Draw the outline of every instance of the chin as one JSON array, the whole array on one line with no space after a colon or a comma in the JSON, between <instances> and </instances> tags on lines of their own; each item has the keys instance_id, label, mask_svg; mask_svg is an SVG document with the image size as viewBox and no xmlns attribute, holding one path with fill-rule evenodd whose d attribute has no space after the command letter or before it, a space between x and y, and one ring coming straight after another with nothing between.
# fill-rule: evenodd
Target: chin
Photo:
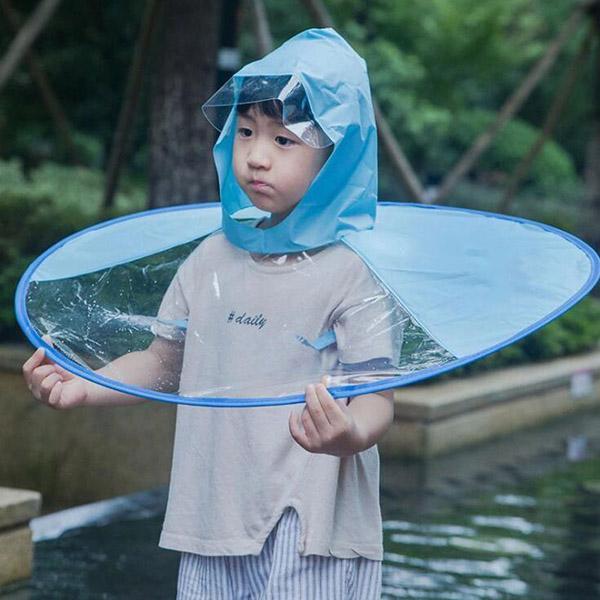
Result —
<instances>
[{"instance_id":1,"label":"chin","mask_svg":"<svg viewBox=\"0 0 600 600\"><path fill-rule=\"evenodd\" d=\"M274 207L272 202L267 197L257 194L253 191L246 191L247 195L255 207L266 212L273 212Z\"/></svg>"},{"instance_id":2,"label":"chin","mask_svg":"<svg viewBox=\"0 0 600 600\"><path fill-rule=\"evenodd\" d=\"M250 199L253 205L253 206L262 211L270 213L272 212L272 207L268 202L262 201L251 196L249 196Z\"/></svg>"}]
</instances>

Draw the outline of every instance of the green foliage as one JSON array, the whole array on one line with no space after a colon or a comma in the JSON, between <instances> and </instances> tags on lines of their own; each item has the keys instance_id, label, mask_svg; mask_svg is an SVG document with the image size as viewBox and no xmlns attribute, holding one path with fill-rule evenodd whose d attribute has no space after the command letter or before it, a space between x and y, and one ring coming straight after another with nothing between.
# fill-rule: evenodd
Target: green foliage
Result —
<instances>
[{"instance_id":1,"label":"green foliage","mask_svg":"<svg viewBox=\"0 0 600 600\"><path fill-rule=\"evenodd\" d=\"M434 184L441 180L466 149L495 117L499 108L542 54L572 8L572 2L565 0L550 4L535 0L493 0L483 3L476 0L432 0L425 11L420 3L379 0L367 3L357 0L328 0L327 6L339 30L366 59L373 92L408 158L422 180ZM536 138L555 92L563 69L577 49L580 34L573 37L543 84L529 99L515 120L507 125L472 171L472 176L491 185L502 186ZM525 183L527 190L542 196L550 192L565 199L580 182L575 169L581 170L583 155L582 122L588 121L592 106L592 91L584 85L578 85L574 104L569 103L556 136L548 142L533 166ZM286 2L267 0L266 5L275 40L281 42L308 25L305 10L290 10ZM381 190L384 197L402 196L385 156L381 156Z\"/></svg>"},{"instance_id":2,"label":"green foliage","mask_svg":"<svg viewBox=\"0 0 600 600\"><path fill-rule=\"evenodd\" d=\"M12 308L13 299L18 279L30 262L42 251L72 231L91 224L90 218L85 218L81 211L65 210L55 205L49 197L40 195L5 191L0 194L0 339L14 339L17 334Z\"/></svg>"},{"instance_id":3,"label":"green foliage","mask_svg":"<svg viewBox=\"0 0 600 600\"><path fill-rule=\"evenodd\" d=\"M367 60L373 92L416 172L425 184L436 184L491 120L556 34L573 6L573 1L511 0L432 0L426 4L393 0L326 0L337 28ZM11 305L15 283L29 261L55 241L99 219L103 177L100 170L110 145L144 4L141 0L126 2L92 0L78 5L64 3L35 45L37 55L74 128L74 140L87 168L68 168L56 163L67 158L25 64L20 67L0 96L0 157L18 156L22 161L0 162L0 337L16 336ZM557 131L533 165L523 192L515 200L512 212L577 233L580 223L595 219L583 206L582 165L594 103L591 87L594 63L590 60L564 112ZM507 179L538 134L564 68L577 50L581 31L571 39L552 70L520 111L517 119L507 125L450 201L468 207L495 211ZM476 365L512 364L590 348L598 338L597 300L588 299L534 335ZM265 0L266 9L276 45L314 23L303 5L285 0ZM142 174L147 161L148 86L146 81L133 140L129 169ZM112 215L144 207L143 185L124 181ZM380 189L383 198L403 197L395 175L381 154ZM249 9L245 12L240 34L244 60L257 58ZM0 19L0 44L7 47L13 35ZM36 0L23 0L18 9L25 15L35 8Z\"/></svg>"},{"instance_id":4,"label":"green foliage","mask_svg":"<svg viewBox=\"0 0 600 600\"><path fill-rule=\"evenodd\" d=\"M35 198L46 197L51 199L53 206L62 208L67 212L71 210L85 215L92 219L97 218L101 213L104 175L100 170L86 167L73 167L47 162L32 170L25 177L20 161L14 159L10 161L0 161L0 194L17 194ZM125 178L115 199L114 214L119 214L143 209L145 205L145 188L139 184Z\"/></svg>"},{"instance_id":5,"label":"green foliage","mask_svg":"<svg viewBox=\"0 0 600 600\"><path fill-rule=\"evenodd\" d=\"M31 261L50 246L70 234L103 219L143 208L145 195L143 188L130 183L125 185L117 199L116 208L111 212L101 216L103 174L92 169L67 167L48 163L31 172L29 180L24 177L19 161L14 160L9 162L0 161L0 339L15 339L18 335L12 305L18 279Z\"/></svg>"},{"instance_id":6,"label":"green foliage","mask_svg":"<svg viewBox=\"0 0 600 600\"><path fill-rule=\"evenodd\" d=\"M540 57L574 5L571 0L548 3L541 0L431 0L424 11L421 3L392 0L328 0L327 6L338 28L367 60L374 93L409 158L423 180L436 183L465 145L465 139L451 131L457 119L480 123L475 110L494 114L534 62ZM75 141L85 164L96 168L104 162L112 137L144 5L141 0L125 2L91 0L71 11L66 4L55 16L36 44L37 55L75 130ZM0 97L0 157L17 155L25 160L28 167L49 160L66 160L66 156L26 66L22 64ZM594 108L590 86L579 85L564 115L553 146L539 162L544 192L551 162L564 162L564 157L553 159L549 154L563 153L556 144L564 145L581 172L586 135L580 135ZM536 132L555 92L562 68L576 51L580 35L575 35L559 58L558 63L521 110L521 120ZM266 11L276 45L315 23L303 5L285 0L265 0ZM147 80L137 119L129 168L141 174L147 161ZM514 163L514 156L526 152L525 138L516 134L507 135L507 148L491 149L474 171L476 176L489 169L489 164L500 164L506 172ZM257 58L250 10L245 6L239 29L243 60ZM12 35L0 21L0 43L7 47ZM19 9L25 14L35 7L33 0L24 0ZM512 147L512 160L509 166L501 162ZM474 127L466 127L470 136L480 132ZM537 185L537 174L533 174L530 183ZM384 173L383 182L392 177Z\"/></svg>"},{"instance_id":7,"label":"green foliage","mask_svg":"<svg viewBox=\"0 0 600 600\"><path fill-rule=\"evenodd\" d=\"M598 347L600 339L600 300L590 297L581 302L556 321L543 328L535 334L523 340L522 347L525 354L533 360L548 359L590 350Z\"/></svg>"},{"instance_id":8,"label":"green foliage","mask_svg":"<svg viewBox=\"0 0 600 600\"><path fill-rule=\"evenodd\" d=\"M430 137L427 155L431 164L435 166L440 177L450 169L476 138L483 131L496 119L496 113L478 109L459 113L450 121L446 133L445 140ZM506 183L528 150L538 137L539 132L529 124L519 119L513 119L501 130L488 151L482 155L478 168L480 174L492 173L498 182ZM541 193L554 192L566 186L576 184L577 178L572 158L556 143L549 139L529 170L527 182ZM434 137L440 130L430 132Z\"/></svg>"},{"instance_id":9,"label":"green foliage","mask_svg":"<svg viewBox=\"0 0 600 600\"><path fill-rule=\"evenodd\" d=\"M63 2L35 43L34 50L39 63L74 130L74 140L84 164L97 168L110 145L122 99L128 70L145 3L141 0L129 0L125 2L91 0L82 4L71 1ZM24 60L0 95L0 158L17 155L29 165L35 166L45 160L64 160L68 157L61 145L38 88ZM135 123L132 156L143 145L148 121L147 110L141 109ZM14 35L7 26L5 19L0 19L0 47L7 49ZM35 0L23 0L15 5L23 18L37 7ZM145 81L141 106L145 105L147 86Z\"/></svg>"},{"instance_id":10,"label":"green foliage","mask_svg":"<svg viewBox=\"0 0 600 600\"><path fill-rule=\"evenodd\" d=\"M376 2L372 12L373 29L379 35L394 41L404 52L418 57L427 75L416 91L419 96L453 109L463 108L466 104L488 102L497 103L498 98L493 92L503 86L512 87L511 75L544 51L539 32L543 25L543 13L536 4L526 0L513 0L485 2L474 0L434 0L428 3L425 11L418 3L396 2L392 0Z\"/></svg>"},{"instance_id":11,"label":"green foliage","mask_svg":"<svg viewBox=\"0 0 600 600\"><path fill-rule=\"evenodd\" d=\"M590 207L585 204L583 186L578 180L569 184L563 183L554 190L541 196L534 192L522 192L514 199L510 213L517 216L542 222L566 231L576 233L586 221L592 218ZM464 208L469 208L477 210L496 211L503 196L503 189L495 189L481 182L466 181L457 186L455 193L451 196L450 200Z\"/></svg>"}]
</instances>

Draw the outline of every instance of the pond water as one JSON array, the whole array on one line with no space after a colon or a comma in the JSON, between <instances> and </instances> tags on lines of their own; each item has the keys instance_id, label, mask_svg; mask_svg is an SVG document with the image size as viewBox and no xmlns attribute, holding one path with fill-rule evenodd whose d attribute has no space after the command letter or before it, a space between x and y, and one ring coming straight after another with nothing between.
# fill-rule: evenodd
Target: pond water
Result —
<instances>
[{"instance_id":1,"label":"pond water","mask_svg":"<svg viewBox=\"0 0 600 600\"><path fill-rule=\"evenodd\" d=\"M427 462L389 461L382 462L382 506L384 525L383 599L408 598L447 600L504 599L547 600L583 600L600 598L600 413L589 413ZM31 581L5 590L1 600L52 599L167 599L175 596L178 555L156 547L167 491L156 490L43 517L32 522L36 539L34 575Z\"/></svg>"}]
</instances>

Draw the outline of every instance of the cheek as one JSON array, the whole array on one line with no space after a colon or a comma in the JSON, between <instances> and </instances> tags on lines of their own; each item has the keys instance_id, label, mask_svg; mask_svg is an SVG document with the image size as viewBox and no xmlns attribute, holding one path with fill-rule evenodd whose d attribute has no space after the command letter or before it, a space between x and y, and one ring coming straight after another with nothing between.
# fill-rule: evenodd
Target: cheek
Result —
<instances>
[{"instance_id":1,"label":"cheek","mask_svg":"<svg viewBox=\"0 0 600 600\"><path fill-rule=\"evenodd\" d=\"M288 184L296 196L301 197L308 189L322 167L323 162L320 156L318 156L312 151L304 155L290 166L288 170L289 174Z\"/></svg>"},{"instance_id":2,"label":"cheek","mask_svg":"<svg viewBox=\"0 0 600 600\"><path fill-rule=\"evenodd\" d=\"M291 178L296 189L303 193L308 189L314 178L315 174L315 165L310 161L305 161L299 165L297 163L291 171Z\"/></svg>"},{"instance_id":3,"label":"cheek","mask_svg":"<svg viewBox=\"0 0 600 600\"><path fill-rule=\"evenodd\" d=\"M311 149L310 155L306 157L305 166L306 173L310 173L310 178L311 182L319 173L323 167L326 161L329 156L329 152L324 149L314 150L316 149Z\"/></svg>"},{"instance_id":4,"label":"cheek","mask_svg":"<svg viewBox=\"0 0 600 600\"><path fill-rule=\"evenodd\" d=\"M315 157L316 158L315 163L315 175L322 169L329 158L333 150L333 146L329 146L331 147L319 149Z\"/></svg>"},{"instance_id":5,"label":"cheek","mask_svg":"<svg viewBox=\"0 0 600 600\"><path fill-rule=\"evenodd\" d=\"M237 144L234 144L232 161L233 165L233 171L235 176L239 181L239 176L242 171L243 159L242 161L241 153Z\"/></svg>"}]
</instances>

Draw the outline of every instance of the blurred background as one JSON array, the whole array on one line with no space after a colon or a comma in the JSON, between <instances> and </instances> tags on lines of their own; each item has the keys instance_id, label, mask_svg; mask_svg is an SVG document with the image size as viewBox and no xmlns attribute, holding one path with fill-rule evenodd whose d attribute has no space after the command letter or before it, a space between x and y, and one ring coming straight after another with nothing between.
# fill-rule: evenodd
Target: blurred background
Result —
<instances>
[{"instance_id":1,"label":"blurred background","mask_svg":"<svg viewBox=\"0 0 600 600\"><path fill-rule=\"evenodd\" d=\"M154 206L217 199L216 176L210 152L215 133L201 115L200 105L234 70L296 33L311 26L333 24L367 60L373 94L386 122L378 128L388 134L380 139L380 199L430 202L504 212L539 220L572 232L598 248L600 235L600 71L598 55L598 7L565 0L550 3L532 0L435 0L426 4L394 1L331 0L326 3L265 0L257 23L255 3L235 0L192 1L58 2L16 62L8 60L19 29L40 5L33 1L1 0L0 47L4 52L0 91L0 340L20 340L11 304L17 279L32 259L63 236L101 219ZM544 358L590 347L599 337L600 308L591 298L571 311L585 323L564 340L556 325L543 348L526 339L523 352L511 348L506 356ZM456 173L457 165L486 132L490 137L467 167ZM389 150L392 146L406 158L407 167Z\"/></svg>"},{"instance_id":2,"label":"blurred background","mask_svg":"<svg viewBox=\"0 0 600 600\"><path fill-rule=\"evenodd\" d=\"M45 516L81 504L159 487L167 482L174 411L163 405L61 416L34 404L17 373L29 350L14 318L13 299L19 276L36 256L70 233L107 218L164 205L218 200L211 151L216 134L201 114L201 104L240 67L308 27L334 26L367 61L379 128L380 199L466 207L526 217L562 228L600 249L600 2L596 0L431 0L425 3L394 0L87 0L0 0L0 407L0 485L42 491ZM444 598L600 598L600 443L599 439L600 305L597 290L554 322L509 348L433 382L422 394L433 398L434 386L461 386L459 397L472 407L443 413L423 401L418 416L419 390L399 397L397 425L381 448L385 461L382 487L386 525L385 597ZM79 521L82 538L37 534L34 578L26 586L3 588L15 597L165 598L172 592L175 562L154 548L165 491L131 501L142 513L116 512L110 533L96 529L89 541L85 529L95 519ZM168 572L163 586L157 580L140 596L126 571L142 574L151 561ZM512 404L496 395L516 384L530 391ZM149 553L140 564L120 539L128 536ZM90 559L70 568L72 554L89 547ZM115 574L109 589L96 581L107 571ZM149 519L141 529L127 529L141 514ZM547 400L551 380L556 383L556 399Z\"/></svg>"}]
</instances>

